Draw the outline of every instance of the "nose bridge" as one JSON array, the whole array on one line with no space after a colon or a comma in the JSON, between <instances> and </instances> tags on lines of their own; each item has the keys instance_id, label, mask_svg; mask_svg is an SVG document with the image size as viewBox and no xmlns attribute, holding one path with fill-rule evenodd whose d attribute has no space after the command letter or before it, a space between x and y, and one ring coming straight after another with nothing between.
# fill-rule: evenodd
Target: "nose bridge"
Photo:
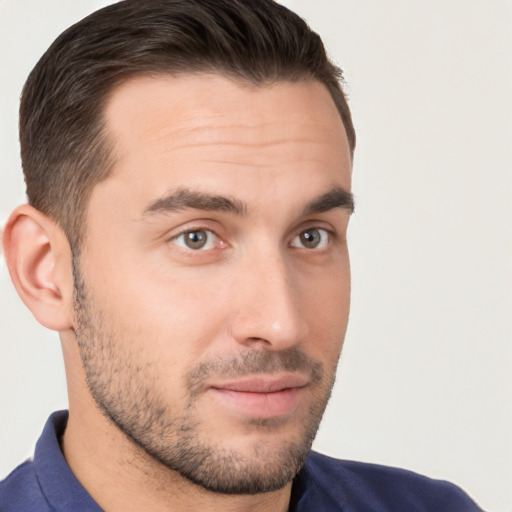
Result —
<instances>
[{"instance_id":1,"label":"nose bridge","mask_svg":"<svg viewBox=\"0 0 512 512\"><path fill-rule=\"evenodd\" d=\"M307 332L307 324L300 311L300 295L293 271L279 250L273 251L262 251L245 262L245 267L242 271L243 278L237 294L239 300L236 315L233 324L233 334L239 342L244 343L264 342L276 349L283 349L297 344L303 339Z\"/></svg>"}]
</instances>

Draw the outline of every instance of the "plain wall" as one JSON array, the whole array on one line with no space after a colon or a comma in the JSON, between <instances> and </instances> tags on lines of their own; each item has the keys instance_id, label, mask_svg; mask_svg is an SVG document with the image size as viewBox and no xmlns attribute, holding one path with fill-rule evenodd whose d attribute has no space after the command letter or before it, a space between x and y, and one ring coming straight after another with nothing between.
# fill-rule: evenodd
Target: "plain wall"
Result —
<instances>
[{"instance_id":1,"label":"plain wall","mask_svg":"<svg viewBox=\"0 0 512 512\"><path fill-rule=\"evenodd\" d=\"M318 450L335 456L404 467L438 478L451 480L465 488L487 511L512 511L512 205L512 3L507 0L433 0L426 2L403 0L289 0L283 2L305 17L323 37L331 55L344 70L358 139L354 169L354 188L357 204L350 231L353 284L351 319L335 391L315 445ZM58 336L39 326L18 298L10 282L4 261L0 258L0 478L29 455L49 412L66 406L65 379ZM3 225L11 209L25 200L17 138L17 110L20 91L27 74L50 43L66 27L106 2L87 0L0 0L0 221Z\"/></svg>"}]
</instances>

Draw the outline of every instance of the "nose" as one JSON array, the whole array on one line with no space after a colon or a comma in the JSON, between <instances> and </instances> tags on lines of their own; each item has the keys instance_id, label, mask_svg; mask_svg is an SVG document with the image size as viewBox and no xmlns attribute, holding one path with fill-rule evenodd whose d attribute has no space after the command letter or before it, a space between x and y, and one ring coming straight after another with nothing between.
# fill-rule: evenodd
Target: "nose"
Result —
<instances>
[{"instance_id":1,"label":"nose","mask_svg":"<svg viewBox=\"0 0 512 512\"><path fill-rule=\"evenodd\" d=\"M238 343L248 346L263 345L276 350L281 350L300 344L307 336L309 327L307 321L301 313L301 292L297 277L294 273L292 268L288 268L286 263L281 255L265 256L261 255L244 264L239 270L236 282L236 299L233 317L231 323L232 334Z\"/></svg>"}]
</instances>

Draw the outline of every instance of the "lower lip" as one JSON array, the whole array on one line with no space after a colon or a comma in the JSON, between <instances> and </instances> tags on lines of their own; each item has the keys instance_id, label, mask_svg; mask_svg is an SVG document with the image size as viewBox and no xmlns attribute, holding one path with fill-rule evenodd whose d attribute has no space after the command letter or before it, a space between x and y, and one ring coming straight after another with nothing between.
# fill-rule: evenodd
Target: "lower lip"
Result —
<instances>
[{"instance_id":1,"label":"lower lip","mask_svg":"<svg viewBox=\"0 0 512 512\"><path fill-rule=\"evenodd\" d=\"M221 401L244 415L260 419L281 417L292 414L297 407L300 401L302 392L302 388L295 387L273 392L267 393L236 391L228 389L216 388L211 389Z\"/></svg>"}]
</instances>

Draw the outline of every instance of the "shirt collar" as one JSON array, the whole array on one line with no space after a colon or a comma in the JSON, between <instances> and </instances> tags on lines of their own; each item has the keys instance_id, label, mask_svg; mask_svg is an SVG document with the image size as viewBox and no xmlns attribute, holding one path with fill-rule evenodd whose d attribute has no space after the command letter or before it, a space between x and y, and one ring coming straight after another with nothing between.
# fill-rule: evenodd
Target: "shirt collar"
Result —
<instances>
[{"instance_id":1,"label":"shirt collar","mask_svg":"<svg viewBox=\"0 0 512 512\"><path fill-rule=\"evenodd\" d=\"M102 512L102 509L98 506L73 474L62 453L59 441L67 425L68 411L57 411L50 416L36 445L33 462L36 474L43 493L51 508L56 512L70 512Z\"/></svg>"}]
</instances>

